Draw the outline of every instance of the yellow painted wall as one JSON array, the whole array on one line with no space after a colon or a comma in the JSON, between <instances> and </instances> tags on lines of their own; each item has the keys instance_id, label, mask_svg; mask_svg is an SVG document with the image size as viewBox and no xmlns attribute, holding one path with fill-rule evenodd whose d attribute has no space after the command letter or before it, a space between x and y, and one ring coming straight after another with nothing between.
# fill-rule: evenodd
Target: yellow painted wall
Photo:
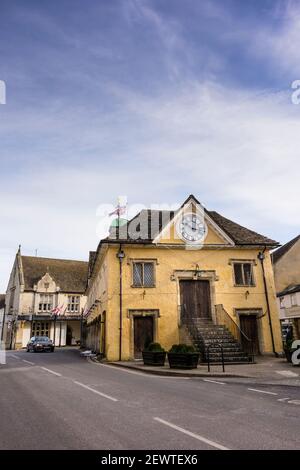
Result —
<instances>
[{"instance_id":1,"label":"yellow painted wall","mask_svg":"<svg viewBox=\"0 0 300 470\"><path fill-rule=\"evenodd\" d=\"M178 333L179 303L178 283L170 278L176 270L194 270L198 264L200 270L215 270L219 280L215 282L215 293L214 304L222 304L227 312L236 320L235 309L261 309L265 315L259 321L261 353L272 353L272 347L263 282L262 270L257 257L259 250L229 248L190 250L179 248L170 248L162 245L155 247L123 246L126 257L123 263L123 351L122 360L132 359L132 346L133 340L130 320L128 316L128 309L159 309L160 315L158 322L158 333L156 339L167 349L179 341ZM111 246L105 257L105 261L109 267L107 271L108 280L106 348L107 359L111 361L119 359L119 262L116 256L118 246ZM132 276L130 259L157 259L155 288L131 288ZM255 287L234 287L233 268L229 263L229 259L247 259L256 261L254 268ZM273 328L275 335L276 349L279 353L282 348L281 336L277 310L272 267L269 254L267 252L265 263Z\"/></svg>"}]
</instances>

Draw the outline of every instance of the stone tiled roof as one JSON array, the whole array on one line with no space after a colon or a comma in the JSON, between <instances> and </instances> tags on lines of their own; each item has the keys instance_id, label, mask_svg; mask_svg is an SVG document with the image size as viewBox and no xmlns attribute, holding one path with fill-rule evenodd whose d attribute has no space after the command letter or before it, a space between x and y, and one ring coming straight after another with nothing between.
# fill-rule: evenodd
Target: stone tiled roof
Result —
<instances>
[{"instance_id":1,"label":"stone tiled roof","mask_svg":"<svg viewBox=\"0 0 300 470\"><path fill-rule=\"evenodd\" d=\"M280 297L286 295L295 293L300 292L300 284L296 284L298 285L291 285L284 289L284 290L277 294L277 297Z\"/></svg>"},{"instance_id":2,"label":"stone tiled roof","mask_svg":"<svg viewBox=\"0 0 300 470\"><path fill-rule=\"evenodd\" d=\"M87 281L88 267L88 263L83 261L68 260L47 258L26 256L22 256L22 263L24 276L25 290L31 291L41 278L48 272L60 288L62 292L78 293L79 294L84 293Z\"/></svg>"},{"instance_id":3,"label":"stone tiled roof","mask_svg":"<svg viewBox=\"0 0 300 470\"><path fill-rule=\"evenodd\" d=\"M282 246L272 253L272 257L273 263L275 263L285 254L293 247L300 238L300 235L298 235L298 236L288 242L284 245Z\"/></svg>"},{"instance_id":4,"label":"stone tiled roof","mask_svg":"<svg viewBox=\"0 0 300 470\"><path fill-rule=\"evenodd\" d=\"M216 223L236 244L241 245L246 245L250 244L259 245L269 245L274 246L278 245L278 242L258 233L240 225L226 218L218 213L214 211L206 211L210 216Z\"/></svg>"},{"instance_id":5,"label":"stone tiled roof","mask_svg":"<svg viewBox=\"0 0 300 470\"><path fill-rule=\"evenodd\" d=\"M0 310L4 308L5 304L5 294L0 294Z\"/></svg>"},{"instance_id":6,"label":"stone tiled roof","mask_svg":"<svg viewBox=\"0 0 300 470\"><path fill-rule=\"evenodd\" d=\"M165 225L164 220L168 221L173 219L175 212L171 211L159 211L143 210L127 223L128 224L120 228L121 238L124 238L124 232L126 237L126 241L133 241L136 243L151 243L152 241ZM240 225L214 211L210 211L204 210L222 230L238 245L266 245L274 247L278 245L278 242ZM145 231L139 239L135 240L130 237L130 233L128 233L128 228L132 222L134 223L138 218L147 222ZM107 240L116 239L115 231L118 230L115 226ZM154 232L152 220L156 221Z\"/></svg>"}]
</instances>

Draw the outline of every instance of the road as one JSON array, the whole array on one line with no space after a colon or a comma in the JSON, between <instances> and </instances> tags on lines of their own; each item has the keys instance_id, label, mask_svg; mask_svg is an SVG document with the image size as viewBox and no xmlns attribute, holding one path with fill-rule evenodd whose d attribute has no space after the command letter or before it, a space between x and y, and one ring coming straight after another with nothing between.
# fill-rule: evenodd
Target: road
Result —
<instances>
[{"instance_id":1,"label":"road","mask_svg":"<svg viewBox=\"0 0 300 470\"><path fill-rule=\"evenodd\" d=\"M107 450L132 449L171 449L175 450L202 449L300 449L299 423L300 417L300 387L266 386L227 382L217 379L160 377L91 362L79 356L78 349L57 349L54 353L27 353L23 351L7 352L7 363L0 366L0 449L103 449Z\"/></svg>"}]
</instances>

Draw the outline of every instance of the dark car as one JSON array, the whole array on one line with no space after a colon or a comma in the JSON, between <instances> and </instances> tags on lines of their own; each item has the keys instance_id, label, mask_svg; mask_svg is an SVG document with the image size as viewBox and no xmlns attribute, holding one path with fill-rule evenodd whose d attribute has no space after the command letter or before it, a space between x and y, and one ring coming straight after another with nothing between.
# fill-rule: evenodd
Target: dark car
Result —
<instances>
[{"instance_id":1,"label":"dark car","mask_svg":"<svg viewBox=\"0 0 300 470\"><path fill-rule=\"evenodd\" d=\"M46 336L36 336L31 338L27 345L27 352L33 351L31 352L46 351L53 352L54 350L54 346L53 341Z\"/></svg>"}]
</instances>

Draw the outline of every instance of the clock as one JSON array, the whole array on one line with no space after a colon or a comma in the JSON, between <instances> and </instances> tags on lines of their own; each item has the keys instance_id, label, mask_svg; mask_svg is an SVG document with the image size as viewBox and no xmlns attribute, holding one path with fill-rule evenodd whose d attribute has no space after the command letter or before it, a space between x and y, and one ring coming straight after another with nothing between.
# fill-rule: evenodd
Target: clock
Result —
<instances>
[{"instance_id":1,"label":"clock","mask_svg":"<svg viewBox=\"0 0 300 470\"><path fill-rule=\"evenodd\" d=\"M200 244L205 238L207 234L207 227L205 223L203 218L198 215L194 213L186 213L181 217L177 223L177 232L180 238L187 243L194 244Z\"/></svg>"}]
</instances>

